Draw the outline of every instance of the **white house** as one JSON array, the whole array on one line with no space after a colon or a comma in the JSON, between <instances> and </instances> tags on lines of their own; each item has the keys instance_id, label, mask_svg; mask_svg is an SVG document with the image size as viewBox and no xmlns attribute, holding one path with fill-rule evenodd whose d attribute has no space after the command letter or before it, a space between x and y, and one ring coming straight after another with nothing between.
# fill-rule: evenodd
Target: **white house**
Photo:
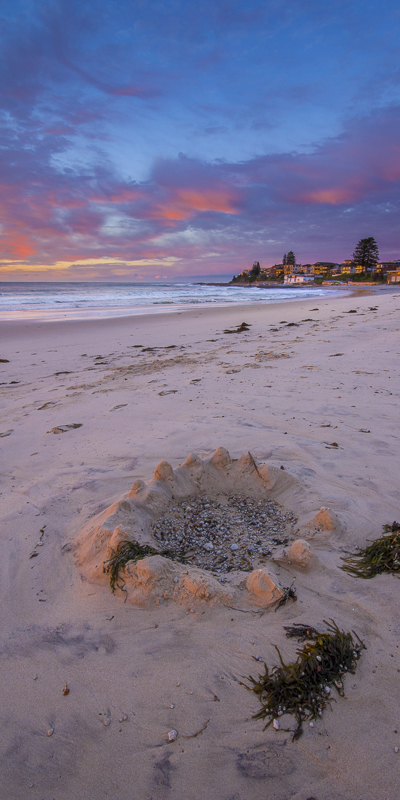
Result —
<instances>
[{"instance_id":1,"label":"white house","mask_svg":"<svg viewBox=\"0 0 400 800\"><path fill-rule=\"evenodd\" d=\"M295 274L290 275L284 275L284 284L297 284L310 283L314 282L314 275Z\"/></svg>"}]
</instances>

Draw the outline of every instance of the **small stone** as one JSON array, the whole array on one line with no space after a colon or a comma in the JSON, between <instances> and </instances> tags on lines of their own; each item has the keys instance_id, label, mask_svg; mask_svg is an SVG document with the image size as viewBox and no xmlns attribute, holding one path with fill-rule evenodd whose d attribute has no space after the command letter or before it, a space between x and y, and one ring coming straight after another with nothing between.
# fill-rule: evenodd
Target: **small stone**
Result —
<instances>
[{"instance_id":1,"label":"small stone","mask_svg":"<svg viewBox=\"0 0 400 800\"><path fill-rule=\"evenodd\" d=\"M167 740L168 742L172 742L176 740L178 736L178 734L177 730L173 729L169 731L167 735Z\"/></svg>"},{"instance_id":2,"label":"small stone","mask_svg":"<svg viewBox=\"0 0 400 800\"><path fill-rule=\"evenodd\" d=\"M314 722L310 722L309 725L312 729L314 726Z\"/></svg>"},{"instance_id":3,"label":"small stone","mask_svg":"<svg viewBox=\"0 0 400 800\"><path fill-rule=\"evenodd\" d=\"M174 707L174 704L170 704L169 708L170 706L170 709L174 709L175 705Z\"/></svg>"},{"instance_id":4,"label":"small stone","mask_svg":"<svg viewBox=\"0 0 400 800\"><path fill-rule=\"evenodd\" d=\"M232 544L230 548L232 552L233 551L237 551L239 549L239 545L238 545L234 543L235 544Z\"/></svg>"},{"instance_id":5,"label":"small stone","mask_svg":"<svg viewBox=\"0 0 400 800\"><path fill-rule=\"evenodd\" d=\"M110 716L106 715L108 716L103 720L103 724L106 728L107 727L111 724L111 720Z\"/></svg>"},{"instance_id":6,"label":"small stone","mask_svg":"<svg viewBox=\"0 0 400 800\"><path fill-rule=\"evenodd\" d=\"M47 736L50 737L54 734L54 729L55 728L51 727L47 730Z\"/></svg>"},{"instance_id":7,"label":"small stone","mask_svg":"<svg viewBox=\"0 0 400 800\"><path fill-rule=\"evenodd\" d=\"M399 752L399 747L397 746L394 747L394 752L397 753Z\"/></svg>"},{"instance_id":8,"label":"small stone","mask_svg":"<svg viewBox=\"0 0 400 800\"><path fill-rule=\"evenodd\" d=\"M275 730L279 730L280 728L279 721L276 719L274 719L273 722L273 727Z\"/></svg>"}]
</instances>

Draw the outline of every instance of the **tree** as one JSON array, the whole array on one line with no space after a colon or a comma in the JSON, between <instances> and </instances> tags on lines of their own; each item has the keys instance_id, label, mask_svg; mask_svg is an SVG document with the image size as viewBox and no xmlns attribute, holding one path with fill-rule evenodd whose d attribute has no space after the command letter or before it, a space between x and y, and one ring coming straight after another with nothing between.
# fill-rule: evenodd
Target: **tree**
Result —
<instances>
[{"instance_id":1,"label":"tree","mask_svg":"<svg viewBox=\"0 0 400 800\"><path fill-rule=\"evenodd\" d=\"M373 237L369 237L360 240L357 245L353 254L353 261L358 265L363 266L364 270L375 270L379 257L379 249L376 241Z\"/></svg>"},{"instance_id":2,"label":"tree","mask_svg":"<svg viewBox=\"0 0 400 800\"><path fill-rule=\"evenodd\" d=\"M290 251L287 253L286 260L287 258L286 263L289 265L293 265L293 267L296 263L296 260L295 255L293 251Z\"/></svg>"},{"instance_id":3,"label":"tree","mask_svg":"<svg viewBox=\"0 0 400 800\"><path fill-rule=\"evenodd\" d=\"M260 274L261 269L260 267L260 263L257 261L256 260L253 264L250 275L255 277L254 278L258 277Z\"/></svg>"},{"instance_id":4,"label":"tree","mask_svg":"<svg viewBox=\"0 0 400 800\"><path fill-rule=\"evenodd\" d=\"M283 259L282 263L284 266L287 265L287 254L285 253L283 257Z\"/></svg>"}]
</instances>

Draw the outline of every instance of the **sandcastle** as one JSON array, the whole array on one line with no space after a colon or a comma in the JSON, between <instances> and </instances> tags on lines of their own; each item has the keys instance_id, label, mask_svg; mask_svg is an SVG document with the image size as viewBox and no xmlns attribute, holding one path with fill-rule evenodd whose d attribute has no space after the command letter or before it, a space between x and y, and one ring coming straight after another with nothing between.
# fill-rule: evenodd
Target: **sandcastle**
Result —
<instances>
[{"instance_id":1,"label":"sandcastle","mask_svg":"<svg viewBox=\"0 0 400 800\"><path fill-rule=\"evenodd\" d=\"M137 479L128 493L88 523L80 533L76 541L75 551L77 564L84 579L109 585L109 566L116 553L128 543L150 553L137 561L127 560L115 585L118 594L133 605L145 607L171 601L190 605L196 601L220 602L229 605L233 603L260 609L279 605L291 596L278 579L279 564L282 560L298 569L310 569L313 557L307 538L323 525L327 530L335 527L335 521L328 509L315 512L315 499L306 492L300 482L286 471L271 465L257 465L250 452L232 460L226 449L219 447L209 459L203 460L193 453L175 470L167 461L160 461L155 470L153 479L146 483ZM200 497L212 511L219 508L219 520L207 523L207 514L199 532L203 556L223 544L229 548L229 554L221 556L224 569L216 569L219 560L199 561L197 567L181 550L175 552L163 546L163 520L171 510L180 513ZM270 503L255 530L265 527L264 534L253 534L254 548L241 540L226 543L221 521L224 515L223 502L240 498L251 506L252 520L256 519L257 509L264 503ZM238 556L247 546L246 568L241 570ZM272 516L275 527L268 527L268 518ZM175 530L170 521L169 530Z\"/></svg>"}]
</instances>

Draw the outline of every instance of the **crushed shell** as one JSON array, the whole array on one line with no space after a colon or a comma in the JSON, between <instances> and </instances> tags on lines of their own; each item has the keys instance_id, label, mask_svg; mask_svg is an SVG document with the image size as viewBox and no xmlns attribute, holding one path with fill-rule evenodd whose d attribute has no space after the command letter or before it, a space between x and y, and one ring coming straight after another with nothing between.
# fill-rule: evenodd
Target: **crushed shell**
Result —
<instances>
[{"instance_id":1,"label":"crushed shell","mask_svg":"<svg viewBox=\"0 0 400 800\"><path fill-rule=\"evenodd\" d=\"M293 535L293 529L297 520L295 514L284 509L274 500L261 500L235 495L225 495L221 493L214 498L198 496L187 499L171 507L152 527L152 534L162 548L170 550L176 554L176 558L184 563L214 572L219 576L234 570L251 571L259 567L271 556L277 547L288 544L289 540Z\"/></svg>"}]
</instances>

